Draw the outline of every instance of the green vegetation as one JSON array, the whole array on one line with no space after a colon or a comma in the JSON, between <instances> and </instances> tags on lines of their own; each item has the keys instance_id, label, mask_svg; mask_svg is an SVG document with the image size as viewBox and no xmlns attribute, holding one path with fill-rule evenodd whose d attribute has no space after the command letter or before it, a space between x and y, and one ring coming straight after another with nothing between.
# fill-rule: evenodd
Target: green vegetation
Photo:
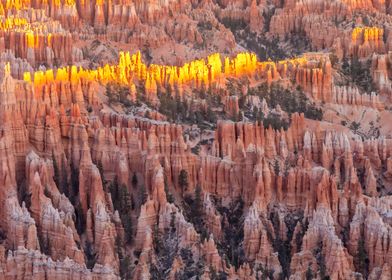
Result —
<instances>
[{"instance_id":1,"label":"green vegetation","mask_svg":"<svg viewBox=\"0 0 392 280\"><path fill-rule=\"evenodd\" d=\"M191 148L191 152L197 155L199 155L200 151L201 145L199 142L198 144Z\"/></svg>"},{"instance_id":2,"label":"green vegetation","mask_svg":"<svg viewBox=\"0 0 392 280\"><path fill-rule=\"evenodd\" d=\"M203 207L202 195L201 188L200 186L196 186L195 191L193 197L188 195L184 198L184 202L183 206L185 211L184 210L186 219L193 224L196 231L197 232L201 235L201 239L203 240L207 238L208 237L208 233L204 223L204 215L205 215Z\"/></svg>"},{"instance_id":3,"label":"green vegetation","mask_svg":"<svg viewBox=\"0 0 392 280\"><path fill-rule=\"evenodd\" d=\"M280 173L280 168L279 161L277 159L274 161L273 170L274 168L274 173L277 177Z\"/></svg>"},{"instance_id":4,"label":"green vegetation","mask_svg":"<svg viewBox=\"0 0 392 280\"><path fill-rule=\"evenodd\" d=\"M311 267L311 263L309 263L308 269L307 269L305 277L306 277L306 280L312 280L314 279L314 275Z\"/></svg>"},{"instance_id":5,"label":"green vegetation","mask_svg":"<svg viewBox=\"0 0 392 280\"><path fill-rule=\"evenodd\" d=\"M117 237L115 241L115 246L119 259L120 263L119 268L119 272L121 279L132 279L132 271L134 268L131 262L129 255L127 255L123 240L118 236Z\"/></svg>"},{"instance_id":6,"label":"green vegetation","mask_svg":"<svg viewBox=\"0 0 392 280\"><path fill-rule=\"evenodd\" d=\"M229 29L234 33L239 30L246 28L246 23L242 20L236 20L229 18L223 18L222 21L221 21L224 26Z\"/></svg>"},{"instance_id":7,"label":"green vegetation","mask_svg":"<svg viewBox=\"0 0 392 280\"><path fill-rule=\"evenodd\" d=\"M226 280L228 279L227 274L226 272L222 271L217 272L214 268L215 267L210 266L209 271L210 269L210 274L211 280Z\"/></svg>"},{"instance_id":8,"label":"green vegetation","mask_svg":"<svg viewBox=\"0 0 392 280\"><path fill-rule=\"evenodd\" d=\"M295 236L295 240L297 248L301 248L303 236L307 229L307 221L304 221L303 216L304 218L303 212L299 210L299 212L288 214L284 216L284 222L286 226L287 230L287 240L282 240L279 234L275 235L275 239L273 233L267 230L268 237L274 249L274 251L278 252L278 258L282 268L282 271L280 275L280 279L285 279L289 277L290 273L290 267L292 254L291 253L291 243L294 237L294 231L297 224L301 222L302 228L302 232L301 232ZM275 233L279 232L280 229L281 213L279 213L277 209L273 208L269 216L271 222Z\"/></svg>"},{"instance_id":9,"label":"green vegetation","mask_svg":"<svg viewBox=\"0 0 392 280\"><path fill-rule=\"evenodd\" d=\"M244 206L244 202L240 197L234 201L227 207L222 206L221 201L215 201L216 206L217 210L225 219L222 223L223 237L218 243L219 254L226 257L226 262L232 265L236 268L240 267L245 261L245 257L244 250L242 244L244 236L243 225L244 227L244 220L243 216Z\"/></svg>"},{"instance_id":10,"label":"green vegetation","mask_svg":"<svg viewBox=\"0 0 392 280\"><path fill-rule=\"evenodd\" d=\"M43 254L50 255L51 251L51 247L49 241L49 237L47 235L45 236L41 234L38 234L38 240L40 248Z\"/></svg>"},{"instance_id":11,"label":"green vegetation","mask_svg":"<svg viewBox=\"0 0 392 280\"><path fill-rule=\"evenodd\" d=\"M294 90L286 89L275 83L274 83L269 87L265 83L255 88L251 88L249 94L257 95L262 99L264 98L270 108L275 108L279 105L282 109L290 115L296 112L300 113L304 113L305 117L311 119L318 120L322 120L323 114L322 110L316 106L316 104L312 103L302 90L298 87Z\"/></svg>"},{"instance_id":12,"label":"green vegetation","mask_svg":"<svg viewBox=\"0 0 392 280\"><path fill-rule=\"evenodd\" d=\"M188 178L188 174L186 170L182 169L180 172L178 179L178 183L181 189L182 193L184 193L187 189L189 185Z\"/></svg>"},{"instance_id":13,"label":"green vegetation","mask_svg":"<svg viewBox=\"0 0 392 280\"><path fill-rule=\"evenodd\" d=\"M107 182L105 178L103 166L101 161L98 161L98 163L96 165L99 171L101 179L101 182L104 189L106 192L106 186Z\"/></svg>"},{"instance_id":14,"label":"green vegetation","mask_svg":"<svg viewBox=\"0 0 392 280\"><path fill-rule=\"evenodd\" d=\"M70 165L71 173L71 184L72 194L73 194L71 202L74 203L76 199L79 194L79 170L71 161L71 167Z\"/></svg>"},{"instance_id":15,"label":"green vegetation","mask_svg":"<svg viewBox=\"0 0 392 280\"><path fill-rule=\"evenodd\" d=\"M350 80L348 81L354 84L361 88L368 93L369 93L375 90L373 82L370 71L371 65L371 59L365 62L361 62L357 57L351 57L350 59L346 58L343 59L342 67L342 71Z\"/></svg>"},{"instance_id":16,"label":"green vegetation","mask_svg":"<svg viewBox=\"0 0 392 280\"><path fill-rule=\"evenodd\" d=\"M144 204L145 203L146 203L148 196L147 190L146 189L144 185L143 184L140 188L139 193L139 197L140 205Z\"/></svg>"},{"instance_id":17,"label":"green vegetation","mask_svg":"<svg viewBox=\"0 0 392 280\"><path fill-rule=\"evenodd\" d=\"M87 241L85 250L86 262L86 267L89 269L93 269L97 260L97 255L94 249L92 244L89 241L88 243Z\"/></svg>"},{"instance_id":18,"label":"green vegetation","mask_svg":"<svg viewBox=\"0 0 392 280\"><path fill-rule=\"evenodd\" d=\"M288 58L289 57L296 56L310 50L311 46L310 41L304 32L300 33L296 32L289 35L284 38L285 44L278 44L283 41L278 37L275 37L271 39L264 35L269 32L271 18L275 12L275 7L270 6L263 11L264 25L264 32L258 34L250 32L250 27L242 20L234 20L229 18L225 18L221 21L225 27L231 30L236 39L236 42L248 50L256 54L261 61L265 61L269 59L276 61ZM294 47L290 48L284 47L287 43Z\"/></svg>"},{"instance_id":19,"label":"green vegetation","mask_svg":"<svg viewBox=\"0 0 392 280\"><path fill-rule=\"evenodd\" d=\"M180 122L190 124L197 124L204 128L212 128L215 126L217 119L216 113L211 109L215 106L219 105L220 103L219 97L215 97L208 93L204 90L195 90L192 94L206 101L207 106L203 105L199 102L197 102L193 99L187 102L183 101L178 97L174 97L169 93L164 93L158 94L160 105L158 111L162 114L166 116L170 121L175 122Z\"/></svg>"},{"instance_id":20,"label":"green vegetation","mask_svg":"<svg viewBox=\"0 0 392 280\"><path fill-rule=\"evenodd\" d=\"M188 110L188 108L187 103L180 101L182 100L178 97L174 98L169 94L165 94L165 93L158 96L160 101L159 112L164 115L168 117L170 121L176 121L182 119L186 114Z\"/></svg>"},{"instance_id":21,"label":"green vegetation","mask_svg":"<svg viewBox=\"0 0 392 280\"><path fill-rule=\"evenodd\" d=\"M108 99L109 104L119 103L125 106L125 107L129 107L132 106L132 102L127 98L130 96L130 91L129 87L121 85L122 84L116 83L108 83L106 86L106 95Z\"/></svg>"},{"instance_id":22,"label":"green vegetation","mask_svg":"<svg viewBox=\"0 0 392 280\"><path fill-rule=\"evenodd\" d=\"M360 123L353 121L350 125L350 127L349 127L352 131L357 132L358 132L358 131L360 128Z\"/></svg>"},{"instance_id":23,"label":"green vegetation","mask_svg":"<svg viewBox=\"0 0 392 280\"><path fill-rule=\"evenodd\" d=\"M205 265L203 261L204 260L199 260L199 261L195 263L194 258L194 256L191 250L187 248L182 248L180 251L180 255L182 260L184 264L184 266L183 270L177 273L176 272L175 279L178 280L196 279L200 279L200 278L204 272L204 269Z\"/></svg>"},{"instance_id":24,"label":"green vegetation","mask_svg":"<svg viewBox=\"0 0 392 280\"><path fill-rule=\"evenodd\" d=\"M325 257L323 254L323 243L324 242L320 241L319 242L315 250L314 249L314 254L316 258L319 269L319 276L321 280L329 280L330 278L327 273L326 265L325 261Z\"/></svg>"},{"instance_id":25,"label":"green vegetation","mask_svg":"<svg viewBox=\"0 0 392 280\"><path fill-rule=\"evenodd\" d=\"M63 191L60 184L60 171L55 157L53 157L53 168L54 174L53 179L60 192L60 193L64 193L64 189Z\"/></svg>"},{"instance_id":26,"label":"green vegetation","mask_svg":"<svg viewBox=\"0 0 392 280\"><path fill-rule=\"evenodd\" d=\"M169 191L169 187L166 175L164 177L164 189L166 196L168 202L170 203L174 203L175 201L173 194Z\"/></svg>"},{"instance_id":27,"label":"green vegetation","mask_svg":"<svg viewBox=\"0 0 392 280\"><path fill-rule=\"evenodd\" d=\"M279 38L274 38L271 40L266 38L265 34L260 34L250 33L249 27L241 20L223 19L222 22L226 28L230 29L233 33L235 37L237 42L248 50L255 53L261 61L265 61L268 59L277 60L281 60L288 57L290 55L279 46ZM267 12L265 12L266 20L264 27L265 27L267 33L269 26L269 22L273 14L274 10L270 10Z\"/></svg>"},{"instance_id":28,"label":"green vegetation","mask_svg":"<svg viewBox=\"0 0 392 280\"><path fill-rule=\"evenodd\" d=\"M178 238L176 233L175 222L175 214L173 211L171 218L170 227L165 229L163 233L160 232L157 225L154 229L153 234L153 245L156 256L156 261L150 265L150 269L151 279L163 280L168 279L175 256L178 254L179 250Z\"/></svg>"},{"instance_id":29,"label":"green vegetation","mask_svg":"<svg viewBox=\"0 0 392 280\"><path fill-rule=\"evenodd\" d=\"M302 90L298 87L294 90L286 89L276 84L272 84L270 88L265 83L253 88L249 88L249 94L259 96L260 100L265 99L270 108L275 108L279 105L283 111L285 111L289 116L289 120L284 119L280 115L273 112L269 113L267 117L265 117L263 111L262 111L255 107L252 109L242 102L239 102L240 110L244 112L245 115L249 120L262 122L266 128L270 126L275 129L286 129L288 128L291 115L296 112L304 114L306 118L317 120L322 120L323 114L322 109L317 107L315 103L312 103Z\"/></svg>"},{"instance_id":30,"label":"green vegetation","mask_svg":"<svg viewBox=\"0 0 392 280\"><path fill-rule=\"evenodd\" d=\"M73 201L75 196L75 192L73 189L69 189L67 174L66 166L64 158L63 159L60 167L55 158L53 155L53 166L54 174L53 178L57 187L58 187L59 191L65 195Z\"/></svg>"},{"instance_id":31,"label":"green vegetation","mask_svg":"<svg viewBox=\"0 0 392 280\"><path fill-rule=\"evenodd\" d=\"M85 228L86 222L81 203L79 199L79 169L75 167L71 160L71 165L70 167L71 171L70 182L73 196L71 197L71 201L75 206L75 224L78 234L82 234L84 232Z\"/></svg>"},{"instance_id":32,"label":"green vegetation","mask_svg":"<svg viewBox=\"0 0 392 280\"><path fill-rule=\"evenodd\" d=\"M200 31L212 30L213 27L211 22L210 21L204 22L201 21L197 23L197 26Z\"/></svg>"},{"instance_id":33,"label":"green vegetation","mask_svg":"<svg viewBox=\"0 0 392 280\"><path fill-rule=\"evenodd\" d=\"M278 234L275 239L272 238L272 234L269 233L269 237L272 242L272 243L274 250L278 252L278 258L282 268L282 275L283 279L289 276L290 274L291 251L290 242L292 237L293 229L292 227L288 228L288 235L291 234L290 238L288 237L286 241L282 240ZM272 223L274 228L274 232L279 232L279 214L276 212L271 212L270 217L270 219Z\"/></svg>"},{"instance_id":34,"label":"green vegetation","mask_svg":"<svg viewBox=\"0 0 392 280\"><path fill-rule=\"evenodd\" d=\"M256 278L256 280L263 280L274 279L274 271L267 268L267 267L260 264L255 268Z\"/></svg>"},{"instance_id":35,"label":"green vegetation","mask_svg":"<svg viewBox=\"0 0 392 280\"><path fill-rule=\"evenodd\" d=\"M282 128L285 130L287 130L289 126L289 123L285 120L283 119L279 116L275 114L271 114L266 118L262 119L258 119L258 121L262 121L265 128L266 127L272 126L271 127L276 130L280 130Z\"/></svg>"},{"instance_id":36,"label":"green vegetation","mask_svg":"<svg viewBox=\"0 0 392 280\"><path fill-rule=\"evenodd\" d=\"M303 247L302 246L303 238L308 228L309 223L308 220L309 219L302 219L298 221L301 223L301 230L297 235L296 233L295 239L295 243L298 251L299 250Z\"/></svg>"},{"instance_id":37,"label":"green vegetation","mask_svg":"<svg viewBox=\"0 0 392 280\"><path fill-rule=\"evenodd\" d=\"M114 209L118 211L124 228L125 236L125 242L129 244L132 240L132 224L131 209L132 211L131 204L131 196L128 190L126 185L119 185L117 177L116 176L110 184L109 189L112 198Z\"/></svg>"},{"instance_id":38,"label":"green vegetation","mask_svg":"<svg viewBox=\"0 0 392 280\"><path fill-rule=\"evenodd\" d=\"M363 237L361 237L358 242L358 251L356 259L358 270L363 276L367 279L369 272L369 259L368 254L365 247L365 242Z\"/></svg>"},{"instance_id":39,"label":"green vegetation","mask_svg":"<svg viewBox=\"0 0 392 280\"><path fill-rule=\"evenodd\" d=\"M136 173L134 171L132 178L132 183L131 181L133 188L137 188L138 182L138 178Z\"/></svg>"}]
</instances>

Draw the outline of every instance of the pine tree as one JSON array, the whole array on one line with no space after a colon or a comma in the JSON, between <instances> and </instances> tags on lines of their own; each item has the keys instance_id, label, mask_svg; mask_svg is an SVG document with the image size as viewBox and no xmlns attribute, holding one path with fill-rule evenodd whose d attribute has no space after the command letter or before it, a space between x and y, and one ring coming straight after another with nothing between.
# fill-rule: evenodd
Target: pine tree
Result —
<instances>
[{"instance_id":1,"label":"pine tree","mask_svg":"<svg viewBox=\"0 0 392 280\"><path fill-rule=\"evenodd\" d=\"M78 202L76 207L75 208L75 223L78 234L80 235L84 232L86 223L85 218L83 214L83 210L81 206L80 202Z\"/></svg>"},{"instance_id":2,"label":"pine tree","mask_svg":"<svg viewBox=\"0 0 392 280\"><path fill-rule=\"evenodd\" d=\"M183 192L187 189L189 184L188 181L188 174L186 170L182 169L180 172L178 180L179 185L181 188L182 192Z\"/></svg>"},{"instance_id":3,"label":"pine tree","mask_svg":"<svg viewBox=\"0 0 392 280\"><path fill-rule=\"evenodd\" d=\"M124 184L122 184L120 188L119 194L120 206L120 210L124 213L130 213L131 209L131 197L126 185Z\"/></svg>"},{"instance_id":4,"label":"pine tree","mask_svg":"<svg viewBox=\"0 0 392 280\"><path fill-rule=\"evenodd\" d=\"M278 176L280 172L280 168L279 161L277 160L275 160L274 165L274 172L276 176Z\"/></svg>"},{"instance_id":5,"label":"pine tree","mask_svg":"<svg viewBox=\"0 0 392 280\"><path fill-rule=\"evenodd\" d=\"M193 218L193 222L196 228L200 231L202 227L203 205L203 204L201 196L201 187L198 185L197 185L195 190L195 194L194 199L191 210L191 214Z\"/></svg>"},{"instance_id":6,"label":"pine tree","mask_svg":"<svg viewBox=\"0 0 392 280\"><path fill-rule=\"evenodd\" d=\"M71 160L71 184L72 192L77 195L79 192L79 171L73 164ZM75 200L75 197L72 199Z\"/></svg>"},{"instance_id":7,"label":"pine tree","mask_svg":"<svg viewBox=\"0 0 392 280\"><path fill-rule=\"evenodd\" d=\"M119 208L119 192L118 179L116 175L111 183L110 182L109 189L113 203L114 208L117 209Z\"/></svg>"},{"instance_id":8,"label":"pine tree","mask_svg":"<svg viewBox=\"0 0 392 280\"><path fill-rule=\"evenodd\" d=\"M306 280L313 280L314 278L313 272L311 268L311 264L310 263L306 272Z\"/></svg>"},{"instance_id":9,"label":"pine tree","mask_svg":"<svg viewBox=\"0 0 392 280\"><path fill-rule=\"evenodd\" d=\"M369 262L368 255L366 251L364 238L360 238L358 242L358 252L357 256L358 268L359 272L361 272L365 278L367 278L369 269Z\"/></svg>"},{"instance_id":10,"label":"pine tree","mask_svg":"<svg viewBox=\"0 0 392 280\"><path fill-rule=\"evenodd\" d=\"M53 177L54 181L60 192L60 193L64 193L64 189L63 191L62 186L60 183L60 174L59 167L58 165L55 157L53 157L53 165L54 175Z\"/></svg>"},{"instance_id":11,"label":"pine tree","mask_svg":"<svg viewBox=\"0 0 392 280\"><path fill-rule=\"evenodd\" d=\"M140 199L140 203L142 204L146 203L148 196L148 194L144 185L142 185L140 189L140 195L139 193Z\"/></svg>"},{"instance_id":12,"label":"pine tree","mask_svg":"<svg viewBox=\"0 0 392 280\"><path fill-rule=\"evenodd\" d=\"M119 186L117 176L116 176L111 183L109 189L112 197L113 205L114 209L118 211L124 228L125 234L125 241L129 244L132 240L132 207L131 196L128 190L126 185Z\"/></svg>"},{"instance_id":13,"label":"pine tree","mask_svg":"<svg viewBox=\"0 0 392 280\"><path fill-rule=\"evenodd\" d=\"M153 243L154 249L156 254L159 254L159 252L162 248L162 236L159 230L158 224L155 224L153 232Z\"/></svg>"},{"instance_id":14,"label":"pine tree","mask_svg":"<svg viewBox=\"0 0 392 280\"><path fill-rule=\"evenodd\" d=\"M138 180L136 172L134 172L132 178L132 185L135 189L136 188L138 184Z\"/></svg>"},{"instance_id":15,"label":"pine tree","mask_svg":"<svg viewBox=\"0 0 392 280\"><path fill-rule=\"evenodd\" d=\"M132 221L130 216L127 216L123 215L122 217L122 221L125 233L125 241L128 245L129 244L132 242L133 233L132 232Z\"/></svg>"},{"instance_id":16,"label":"pine tree","mask_svg":"<svg viewBox=\"0 0 392 280\"><path fill-rule=\"evenodd\" d=\"M326 280L331 278L328 276L326 267L325 258L323 254L323 242L321 241L319 241L314 253L315 253L316 258L319 269L319 273L320 277L321 280Z\"/></svg>"},{"instance_id":17,"label":"pine tree","mask_svg":"<svg viewBox=\"0 0 392 280\"><path fill-rule=\"evenodd\" d=\"M69 189L68 180L68 176L66 166L66 162L64 156L62 159L60 184L62 189L65 190L65 189ZM73 198L78 195L79 190L77 189L78 190L71 189L72 197Z\"/></svg>"},{"instance_id":18,"label":"pine tree","mask_svg":"<svg viewBox=\"0 0 392 280\"><path fill-rule=\"evenodd\" d=\"M101 161L99 161L96 166L97 166L98 169L100 174L101 178L102 185L105 191L106 191L106 181L105 179L103 166Z\"/></svg>"},{"instance_id":19,"label":"pine tree","mask_svg":"<svg viewBox=\"0 0 392 280\"><path fill-rule=\"evenodd\" d=\"M87 242L85 252L87 260L86 262L86 266L88 269L92 269L95 265L97 258L97 256L92 244L89 242Z\"/></svg>"},{"instance_id":20,"label":"pine tree","mask_svg":"<svg viewBox=\"0 0 392 280\"><path fill-rule=\"evenodd\" d=\"M167 201L170 203L174 203L174 198L170 191L169 190L168 184L167 183L165 179L165 181L164 189L167 199Z\"/></svg>"}]
</instances>

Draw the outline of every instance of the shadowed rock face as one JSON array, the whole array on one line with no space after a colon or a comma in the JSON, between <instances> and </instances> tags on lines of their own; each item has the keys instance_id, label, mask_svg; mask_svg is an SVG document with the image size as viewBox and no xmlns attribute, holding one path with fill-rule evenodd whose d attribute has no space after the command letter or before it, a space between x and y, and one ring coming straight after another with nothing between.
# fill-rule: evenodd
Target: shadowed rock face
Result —
<instances>
[{"instance_id":1,"label":"shadowed rock face","mask_svg":"<svg viewBox=\"0 0 392 280\"><path fill-rule=\"evenodd\" d=\"M392 71L390 6L388 2L366 1L190 1L181 0L151 1L126 0L90 1L0 0L0 279L228 279L392 279L392 141L391 113ZM272 58L265 61L259 56L264 52Z\"/></svg>"}]
</instances>

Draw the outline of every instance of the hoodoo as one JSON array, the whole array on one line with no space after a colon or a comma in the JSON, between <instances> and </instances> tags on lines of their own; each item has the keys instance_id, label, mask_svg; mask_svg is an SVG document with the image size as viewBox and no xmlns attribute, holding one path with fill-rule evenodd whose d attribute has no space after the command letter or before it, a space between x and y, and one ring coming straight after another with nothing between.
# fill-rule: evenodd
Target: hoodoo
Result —
<instances>
[{"instance_id":1,"label":"hoodoo","mask_svg":"<svg viewBox=\"0 0 392 280\"><path fill-rule=\"evenodd\" d=\"M182 0L150 1L132 0L0 0L0 279L251 279L391 279L392 275L392 32L391 8L389 1L295 1L225 0L192 1Z\"/></svg>"}]
</instances>

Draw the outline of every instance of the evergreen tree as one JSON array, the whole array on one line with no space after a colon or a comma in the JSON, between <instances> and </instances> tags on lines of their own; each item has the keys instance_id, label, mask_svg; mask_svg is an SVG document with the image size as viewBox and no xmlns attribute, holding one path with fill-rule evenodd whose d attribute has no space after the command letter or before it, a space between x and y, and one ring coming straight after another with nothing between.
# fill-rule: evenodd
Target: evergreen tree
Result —
<instances>
[{"instance_id":1,"label":"evergreen tree","mask_svg":"<svg viewBox=\"0 0 392 280\"><path fill-rule=\"evenodd\" d=\"M153 238L153 244L156 256L156 262L151 263L150 267L150 271L151 279L155 279L160 280L168 279L174 259L178 254L179 247L177 234L175 234L176 229L175 226L175 212L172 212L171 215L170 227L165 229L163 234L160 233L158 227L154 227Z\"/></svg>"},{"instance_id":2,"label":"evergreen tree","mask_svg":"<svg viewBox=\"0 0 392 280\"><path fill-rule=\"evenodd\" d=\"M169 190L168 184L167 183L165 179L165 181L164 190L166 195L167 201L170 203L174 203L175 199L174 201L174 196L172 194Z\"/></svg>"},{"instance_id":3,"label":"evergreen tree","mask_svg":"<svg viewBox=\"0 0 392 280\"><path fill-rule=\"evenodd\" d=\"M148 194L146 190L144 185L142 185L140 189L139 197L140 201L141 205L142 204L146 203L148 196Z\"/></svg>"},{"instance_id":4,"label":"evergreen tree","mask_svg":"<svg viewBox=\"0 0 392 280\"><path fill-rule=\"evenodd\" d=\"M193 218L193 223L195 226L195 227L199 229L199 233L200 232L202 228L203 214L203 204L201 195L201 188L198 184L195 189L195 193L194 200L192 204L191 211L191 215Z\"/></svg>"},{"instance_id":5,"label":"evergreen tree","mask_svg":"<svg viewBox=\"0 0 392 280\"><path fill-rule=\"evenodd\" d=\"M243 229L244 224L243 213L244 205L244 201L240 197L230 203L229 207L225 207L220 204L220 202L217 202L217 209L221 215L225 217L225 220L222 224L223 237L218 247L227 258L227 263L232 264L235 268L239 268L243 264L245 260L245 256L243 246L244 231Z\"/></svg>"},{"instance_id":6,"label":"evergreen tree","mask_svg":"<svg viewBox=\"0 0 392 280\"><path fill-rule=\"evenodd\" d=\"M86 223L85 218L83 214L83 210L81 206L80 202L78 202L76 207L75 208L75 223L78 234L80 235L84 232Z\"/></svg>"},{"instance_id":7,"label":"evergreen tree","mask_svg":"<svg viewBox=\"0 0 392 280\"><path fill-rule=\"evenodd\" d=\"M126 186L122 185L120 188L119 195L120 206L119 207L120 216L125 232L125 241L129 244L132 240L132 222L131 209L132 211L131 202L131 197Z\"/></svg>"},{"instance_id":8,"label":"evergreen tree","mask_svg":"<svg viewBox=\"0 0 392 280\"><path fill-rule=\"evenodd\" d=\"M62 190L69 189L68 180L68 176L66 166L66 162L64 157L63 156L62 161L61 175L60 182ZM77 195L79 190L75 190L71 188L70 193L72 193L72 196L74 199Z\"/></svg>"},{"instance_id":9,"label":"evergreen tree","mask_svg":"<svg viewBox=\"0 0 392 280\"><path fill-rule=\"evenodd\" d=\"M175 274L175 279L179 280L196 279L200 279L202 275L204 272L204 263L203 261L199 261L195 264L193 254L191 250L187 248L182 248L180 251L180 255L183 262L185 264L183 270Z\"/></svg>"},{"instance_id":10,"label":"evergreen tree","mask_svg":"<svg viewBox=\"0 0 392 280\"><path fill-rule=\"evenodd\" d=\"M119 192L118 179L116 175L111 183L110 182L109 189L114 206L115 209L118 209L119 207Z\"/></svg>"},{"instance_id":11,"label":"evergreen tree","mask_svg":"<svg viewBox=\"0 0 392 280\"><path fill-rule=\"evenodd\" d=\"M153 241L154 249L156 254L160 254L159 253L163 246L162 245L162 236L159 230L158 224L155 224L153 232Z\"/></svg>"},{"instance_id":12,"label":"evergreen tree","mask_svg":"<svg viewBox=\"0 0 392 280\"><path fill-rule=\"evenodd\" d=\"M105 191L106 191L106 181L105 179L103 166L101 161L98 161L97 165L96 165L99 171L101 179L102 185Z\"/></svg>"},{"instance_id":13,"label":"evergreen tree","mask_svg":"<svg viewBox=\"0 0 392 280\"><path fill-rule=\"evenodd\" d=\"M54 174L53 178L57 187L58 188L60 193L65 194L73 203L73 192L69 190L68 186L67 171L65 167L66 166L64 157L62 160L61 166L59 166L58 162L57 162L55 157L53 155L53 164Z\"/></svg>"},{"instance_id":14,"label":"evergreen tree","mask_svg":"<svg viewBox=\"0 0 392 280\"><path fill-rule=\"evenodd\" d=\"M60 192L60 193L64 193L64 190L60 187L62 187L60 183L60 174L59 167L58 165L55 157L53 157L53 165L54 175L53 177L54 181Z\"/></svg>"},{"instance_id":15,"label":"evergreen tree","mask_svg":"<svg viewBox=\"0 0 392 280\"><path fill-rule=\"evenodd\" d=\"M356 77L360 76L362 71L362 65L358 58L357 57L353 57L351 60L350 69L350 71L352 82L354 82L356 81Z\"/></svg>"},{"instance_id":16,"label":"evergreen tree","mask_svg":"<svg viewBox=\"0 0 392 280\"><path fill-rule=\"evenodd\" d=\"M112 197L113 205L114 209L118 211L120 216L121 221L123 225L125 233L125 241L129 244L132 240L132 207L131 196L128 190L126 185L119 186L117 176L116 176L111 183L109 189Z\"/></svg>"},{"instance_id":17,"label":"evergreen tree","mask_svg":"<svg viewBox=\"0 0 392 280\"><path fill-rule=\"evenodd\" d=\"M72 192L74 195L74 196L71 202L75 203L76 198L79 193L79 171L73 164L71 160L71 184Z\"/></svg>"},{"instance_id":18,"label":"evergreen tree","mask_svg":"<svg viewBox=\"0 0 392 280\"><path fill-rule=\"evenodd\" d=\"M331 278L328 276L326 267L325 258L322 251L323 251L323 242L321 241L319 241L314 253L315 253L316 258L319 269L319 273L320 277L321 280L326 280Z\"/></svg>"},{"instance_id":19,"label":"evergreen tree","mask_svg":"<svg viewBox=\"0 0 392 280\"><path fill-rule=\"evenodd\" d=\"M132 178L132 185L135 189L136 188L138 184L138 180L136 172L134 172Z\"/></svg>"},{"instance_id":20,"label":"evergreen tree","mask_svg":"<svg viewBox=\"0 0 392 280\"><path fill-rule=\"evenodd\" d=\"M368 277L369 267L369 260L368 255L366 251L364 238L360 238L358 242L358 252L357 257L358 267L358 271L362 273L362 275L366 278Z\"/></svg>"},{"instance_id":21,"label":"evergreen tree","mask_svg":"<svg viewBox=\"0 0 392 280\"><path fill-rule=\"evenodd\" d=\"M180 172L178 180L179 185L181 188L182 192L183 192L187 189L189 184L188 181L188 174L186 170L182 169Z\"/></svg>"},{"instance_id":22,"label":"evergreen tree","mask_svg":"<svg viewBox=\"0 0 392 280\"><path fill-rule=\"evenodd\" d=\"M122 184L119 191L120 210L124 213L129 213L131 210L131 197L126 185L124 184Z\"/></svg>"},{"instance_id":23,"label":"evergreen tree","mask_svg":"<svg viewBox=\"0 0 392 280\"><path fill-rule=\"evenodd\" d=\"M131 270L130 272L131 262L129 256L123 256L119 258L120 260L120 268L119 270L121 279L131 279Z\"/></svg>"},{"instance_id":24,"label":"evergreen tree","mask_svg":"<svg viewBox=\"0 0 392 280\"><path fill-rule=\"evenodd\" d=\"M51 251L51 247L49 242L49 238L47 234L45 235L40 235L39 233L38 237L38 241L40 246L41 251L46 255L50 255Z\"/></svg>"},{"instance_id":25,"label":"evergreen tree","mask_svg":"<svg viewBox=\"0 0 392 280\"><path fill-rule=\"evenodd\" d=\"M347 72L346 73L350 71L350 65L348 60L347 57L344 57L342 63L342 68L343 72Z\"/></svg>"},{"instance_id":26,"label":"evergreen tree","mask_svg":"<svg viewBox=\"0 0 392 280\"><path fill-rule=\"evenodd\" d=\"M308 269L307 269L305 277L306 277L306 280L313 280L314 278L313 272L311 268L311 264L309 264Z\"/></svg>"},{"instance_id":27,"label":"evergreen tree","mask_svg":"<svg viewBox=\"0 0 392 280\"><path fill-rule=\"evenodd\" d=\"M87 242L85 252L87 260L86 261L86 267L89 269L93 269L95 265L97 258L97 256L92 244L89 242Z\"/></svg>"},{"instance_id":28,"label":"evergreen tree","mask_svg":"<svg viewBox=\"0 0 392 280\"><path fill-rule=\"evenodd\" d=\"M280 173L280 168L279 161L276 159L274 162L274 172L277 177Z\"/></svg>"}]
</instances>

